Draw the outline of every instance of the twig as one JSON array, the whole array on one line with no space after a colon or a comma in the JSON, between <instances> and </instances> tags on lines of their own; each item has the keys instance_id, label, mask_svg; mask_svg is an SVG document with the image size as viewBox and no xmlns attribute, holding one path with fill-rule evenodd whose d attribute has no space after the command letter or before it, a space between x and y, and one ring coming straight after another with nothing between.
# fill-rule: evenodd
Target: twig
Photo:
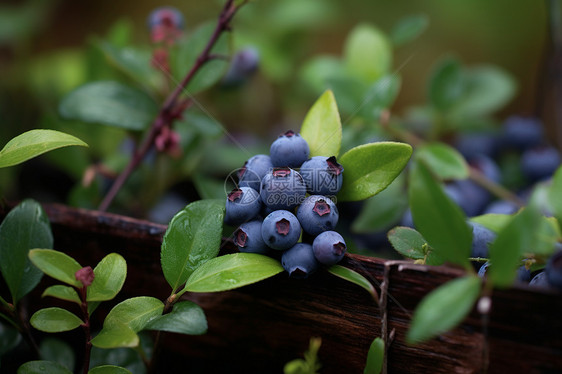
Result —
<instances>
[{"instance_id":1,"label":"twig","mask_svg":"<svg viewBox=\"0 0 562 374\"><path fill-rule=\"evenodd\" d=\"M83 369L83 373L87 374L89 370L91 350L92 349L91 336L90 321L88 309L87 296L87 286L83 286L85 287L80 288L81 306L82 313L84 317L84 322L82 325L85 335L85 349Z\"/></svg>"},{"instance_id":2,"label":"twig","mask_svg":"<svg viewBox=\"0 0 562 374\"><path fill-rule=\"evenodd\" d=\"M148 362L144 362L147 369L147 374L151 374L156 373L157 367L157 361L160 355L162 347L161 340L162 342L162 331L157 331L153 348L153 352L152 356ZM178 300L173 293L166 301L165 305L163 309L163 315L170 312L174 304Z\"/></svg>"},{"instance_id":3,"label":"twig","mask_svg":"<svg viewBox=\"0 0 562 374\"><path fill-rule=\"evenodd\" d=\"M213 33L207 44L196 60L194 64L180 83L168 97L162 105L158 115L152 124L149 132L139 149L135 151L129 163L115 181L99 206L99 211L106 211L111 203L130 175L144 159L152 147L157 136L164 126L170 126L175 119L182 113L176 113L176 107L178 103L178 99L195 75L207 62L216 57L210 53L212 49L223 32L230 31L230 23L236 12L248 1L244 1L237 5L234 4L234 0L227 0L219 16L217 24Z\"/></svg>"}]
</instances>

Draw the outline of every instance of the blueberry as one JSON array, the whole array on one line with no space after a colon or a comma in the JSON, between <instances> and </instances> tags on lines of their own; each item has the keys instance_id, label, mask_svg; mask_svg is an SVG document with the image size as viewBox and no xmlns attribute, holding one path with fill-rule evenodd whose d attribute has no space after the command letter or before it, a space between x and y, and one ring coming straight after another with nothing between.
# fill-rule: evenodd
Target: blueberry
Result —
<instances>
[{"instance_id":1,"label":"blueberry","mask_svg":"<svg viewBox=\"0 0 562 374\"><path fill-rule=\"evenodd\" d=\"M549 146L543 146L527 149L521 156L521 172L532 182L534 182L545 179L551 176L561 164L562 160L561 159L560 153L556 148Z\"/></svg>"},{"instance_id":2,"label":"blueberry","mask_svg":"<svg viewBox=\"0 0 562 374\"><path fill-rule=\"evenodd\" d=\"M296 244L301 234L301 226L296 216L290 212L285 210L276 210L267 216L262 223L261 232L262 238L268 247L278 250L285 250Z\"/></svg>"},{"instance_id":3,"label":"blueberry","mask_svg":"<svg viewBox=\"0 0 562 374\"><path fill-rule=\"evenodd\" d=\"M544 131L542 122L538 118L530 117L512 116L506 120L503 126L503 142L505 146L521 150L539 145L543 141Z\"/></svg>"},{"instance_id":4,"label":"blueberry","mask_svg":"<svg viewBox=\"0 0 562 374\"><path fill-rule=\"evenodd\" d=\"M259 62L259 53L255 48L247 47L235 53L230 63L229 68L222 81L223 84L227 86L237 86L245 82L258 70Z\"/></svg>"},{"instance_id":5,"label":"blueberry","mask_svg":"<svg viewBox=\"0 0 562 374\"><path fill-rule=\"evenodd\" d=\"M462 134L457 137L454 142L454 146L466 159L470 159L480 155L491 157L493 157L497 150L498 144L498 138L496 134L484 133L469 133L467 134Z\"/></svg>"},{"instance_id":6,"label":"blueberry","mask_svg":"<svg viewBox=\"0 0 562 374\"><path fill-rule=\"evenodd\" d=\"M147 23L150 30L158 26L173 27L179 29L184 29L185 23L183 15L177 8L169 6L164 6L155 9L151 12L148 18Z\"/></svg>"},{"instance_id":7,"label":"blueberry","mask_svg":"<svg viewBox=\"0 0 562 374\"><path fill-rule=\"evenodd\" d=\"M324 196L318 195L311 195L304 200L302 204L298 208L297 213L297 217L304 231L309 234L315 236L325 231L332 230L335 228L339 218L339 212L332 200Z\"/></svg>"},{"instance_id":8,"label":"blueberry","mask_svg":"<svg viewBox=\"0 0 562 374\"><path fill-rule=\"evenodd\" d=\"M244 186L253 188L258 191L260 190L260 184L264 176L274 168L268 155L259 154L254 156L247 160L242 168L238 171L239 185L240 187Z\"/></svg>"},{"instance_id":9,"label":"blueberry","mask_svg":"<svg viewBox=\"0 0 562 374\"><path fill-rule=\"evenodd\" d=\"M272 144L270 148L270 155L273 165L277 167L282 167L299 168L309 157L310 150L308 144L305 139L298 134L291 130L278 137Z\"/></svg>"},{"instance_id":10,"label":"blueberry","mask_svg":"<svg viewBox=\"0 0 562 374\"><path fill-rule=\"evenodd\" d=\"M460 180L447 184L445 187L445 192L456 204L460 206L467 216L471 217L480 214L481 212L491 199L491 196L489 192L475 183L469 180Z\"/></svg>"},{"instance_id":11,"label":"blueberry","mask_svg":"<svg viewBox=\"0 0 562 374\"><path fill-rule=\"evenodd\" d=\"M469 165L473 168L477 170L481 173L488 179L496 183L501 183L501 171L499 167L496 162L489 157L484 155L478 155L469 159Z\"/></svg>"},{"instance_id":12,"label":"blueberry","mask_svg":"<svg viewBox=\"0 0 562 374\"><path fill-rule=\"evenodd\" d=\"M505 214L509 215L517 212L519 208L516 204L510 201L506 200L496 200L487 205L487 206L483 212L483 214Z\"/></svg>"},{"instance_id":13,"label":"blueberry","mask_svg":"<svg viewBox=\"0 0 562 374\"><path fill-rule=\"evenodd\" d=\"M334 231L325 231L317 236L314 240L312 244L314 255L319 262L325 265L334 265L342 259L346 252L347 248L343 237L338 233Z\"/></svg>"},{"instance_id":14,"label":"blueberry","mask_svg":"<svg viewBox=\"0 0 562 374\"><path fill-rule=\"evenodd\" d=\"M472 222L468 222L472 227L473 234L471 254L471 257L487 258L488 256L489 245L495 240L496 234L492 231L488 229L480 224Z\"/></svg>"},{"instance_id":15,"label":"blueberry","mask_svg":"<svg viewBox=\"0 0 562 374\"><path fill-rule=\"evenodd\" d=\"M226 201L224 222L229 225L237 225L251 220L259 214L262 206L260 199L259 193L255 190L249 187L242 187L232 190L228 195Z\"/></svg>"},{"instance_id":16,"label":"blueberry","mask_svg":"<svg viewBox=\"0 0 562 374\"><path fill-rule=\"evenodd\" d=\"M528 269L523 265L518 268L516 275L516 281L525 283L529 283L529 282L531 279L531 273L529 269Z\"/></svg>"},{"instance_id":17,"label":"blueberry","mask_svg":"<svg viewBox=\"0 0 562 374\"><path fill-rule=\"evenodd\" d=\"M240 252L267 254L270 250L263 240L261 231L262 225L262 220L254 220L242 224L234 233L234 241Z\"/></svg>"},{"instance_id":18,"label":"blueberry","mask_svg":"<svg viewBox=\"0 0 562 374\"><path fill-rule=\"evenodd\" d=\"M547 263L545 270L547 279L549 284L561 290L562 290L562 252L560 249L550 257Z\"/></svg>"},{"instance_id":19,"label":"blueberry","mask_svg":"<svg viewBox=\"0 0 562 374\"><path fill-rule=\"evenodd\" d=\"M533 287L544 288L549 288L550 286L545 271L541 271L533 277L529 284L529 285Z\"/></svg>"},{"instance_id":20,"label":"blueberry","mask_svg":"<svg viewBox=\"0 0 562 374\"><path fill-rule=\"evenodd\" d=\"M343 177L343 167L339 164L334 156L330 157L316 156L304 162L301 166L300 171L306 184L308 192L311 194L320 195L327 195L332 196L337 194L342 187Z\"/></svg>"},{"instance_id":21,"label":"blueberry","mask_svg":"<svg viewBox=\"0 0 562 374\"><path fill-rule=\"evenodd\" d=\"M296 170L286 168L275 168L265 175L261 183L260 193L262 201L270 208L275 209L284 209L289 210L294 208L304 200L306 193L306 187L303 178Z\"/></svg>"},{"instance_id":22,"label":"blueberry","mask_svg":"<svg viewBox=\"0 0 562 374\"><path fill-rule=\"evenodd\" d=\"M297 243L291 248L284 252L281 259L282 267L288 272L290 277L301 279L306 278L311 274L315 272L319 266L318 262L313 253L312 245L304 243Z\"/></svg>"},{"instance_id":23,"label":"blueberry","mask_svg":"<svg viewBox=\"0 0 562 374\"><path fill-rule=\"evenodd\" d=\"M405 212L404 212L400 221L400 226L415 228L415 225L414 225L412 213L410 208L407 208Z\"/></svg>"}]
</instances>

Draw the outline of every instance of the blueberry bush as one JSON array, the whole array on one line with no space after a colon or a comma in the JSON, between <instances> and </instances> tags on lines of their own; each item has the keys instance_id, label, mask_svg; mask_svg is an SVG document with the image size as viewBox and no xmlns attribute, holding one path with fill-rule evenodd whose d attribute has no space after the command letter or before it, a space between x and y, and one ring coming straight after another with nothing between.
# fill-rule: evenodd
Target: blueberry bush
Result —
<instances>
[{"instance_id":1,"label":"blueberry bush","mask_svg":"<svg viewBox=\"0 0 562 374\"><path fill-rule=\"evenodd\" d=\"M148 43L135 45L132 23L117 21L106 35L93 37L85 52L89 77L78 85L59 82L63 92L42 118L40 127L15 136L0 150L0 169L9 171L44 158L73 177L65 202L80 207L121 212L168 223L160 254L162 273L171 291L165 300L141 295L114 303L130 270L124 257L111 252L97 264L80 264L68 254L55 250L49 220L38 200L24 198L0 224L0 269L8 296L0 294L0 357L16 349L24 339L31 359L20 366L17 373L98 373L157 372L162 335L169 332L191 335L204 334L208 328L204 310L195 303L180 299L184 294L221 292L255 283L283 273L304 283L317 272L328 272L366 290L379 303L375 285L356 271L337 264L349 253L405 259L408 264L461 267L466 273L430 292L416 308L406 340L415 345L456 327L476 305L480 314L489 314L494 288L532 287L539 292L559 292L562 288L562 159L540 116L501 113L517 93L517 81L505 70L492 64L467 64L453 54L437 60L426 80L425 101L401 113L392 109L407 84L395 59L398 49L413 43L429 26L429 17L419 14L404 17L387 32L374 23L358 23L344 36L340 53L303 58L294 44L301 29L314 26L312 20L333 21L329 5L272 5L270 10L248 0L225 0L217 19L193 27L178 9L163 5L147 15ZM267 141L244 127L230 132L208 108L237 113L246 87L265 77L279 86L286 96L276 102L307 109L268 131ZM309 351L283 368L286 374L320 372L321 338L311 337ZM43 274L61 283L45 287L41 296L58 299L55 304L26 317L31 292L42 285ZM384 371L385 339L372 336L364 373ZM49 334L83 329L82 353L60 339L46 338L37 343L32 328ZM93 331L90 321L102 301L112 305L99 331ZM264 32L243 28L254 17ZM220 254L226 243L234 243L236 252ZM263 117L258 108L252 108L252 116Z\"/></svg>"}]
</instances>

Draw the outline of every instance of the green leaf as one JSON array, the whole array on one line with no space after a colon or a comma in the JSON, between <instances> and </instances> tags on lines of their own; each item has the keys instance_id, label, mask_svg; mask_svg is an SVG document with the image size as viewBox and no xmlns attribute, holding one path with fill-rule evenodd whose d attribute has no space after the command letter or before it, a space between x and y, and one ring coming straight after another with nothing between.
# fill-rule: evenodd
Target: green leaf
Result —
<instances>
[{"instance_id":1,"label":"green leaf","mask_svg":"<svg viewBox=\"0 0 562 374\"><path fill-rule=\"evenodd\" d=\"M378 374L381 372L384 359L384 341L380 338L375 338L371 344L368 353L366 365L363 374Z\"/></svg>"},{"instance_id":2,"label":"green leaf","mask_svg":"<svg viewBox=\"0 0 562 374\"><path fill-rule=\"evenodd\" d=\"M407 258L416 259L423 259L426 254L425 246L427 246L427 242L419 232L414 229L407 227L396 227L388 232L388 239L395 250Z\"/></svg>"},{"instance_id":3,"label":"green leaf","mask_svg":"<svg viewBox=\"0 0 562 374\"><path fill-rule=\"evenodd\" d=\"M171 312L167 314L158 317L149 322L144 328L148 330L158 330L193 335L198 335L205 334L207 330L207 321L203 310L196 304L190 301L182 301L175 304Z\"/></svg>"},{"instance_id":4,"label":"green leaf","mask_svg":"<svg viewBox=\"0 0 562 374\"><path fill-rule=\"evenodd\" d=\"M503 70L497 67L489 65L484 65L465 70L464 74L465 84L465 92L462 99L458 103L455 109L455 113L462 115L475 117L489 115L505 106L514 96L516 92L516 84L514 78Z\"/></svg>"},{"instance_id":5,"label":"green leaf","mask_svg":"<svg viewBox=\"0 0 562 374\"><path fill-rule=\"evenodd\" d=\"M463 76L462 66L457 59L449 57L439 62L434 69L429 82L429 96L430 102L434 108L440 111L445 111L450 109L460 101L464 94L465 90L465 84Z\"/></svg>"},{"instance_id":6,"label":"green leaf","mask_svg":"<svg viewBox=\"0 0 562 374\"><path fill-rule=\"evenodd\" d=\"M328 268L328 270L331 274L355 284L361 287L371 294L371 295L378 303L378 296L376 291L373 285L364 276L353 270L340 265L334 265Z\"/></svg>"},{"instance_id":7,"label":"green leaf","mask_svg":"<svg viewBox=\"0 0 562 374\"><path fill-rule=\"evenodd\" d=\"M127 273L127 267L125 259L120 255L116 253L111 253L103 258L94 269L94 280L87 290L87 301L103 301L113 299L121 289L125 281Z\"/></svg>"},{"instance_id":8,"label":"green leaf","mask_svg":"<svg viewBox=\"0 0 562 374\"><path fill-rule=\"evenodd\" d=\"M102 331L92 339L92 343L95 347L107 349L111 348L120 347L137 347L139 344L139 336L130 328L125 325L118 324L106 329L102 329Z\"/></svg>"},{"instance_id":9,"label":"green leaf","mask_svg":"<svg viewBox=\"0 0 562 374\"><path fill-rule=\"evenodd\" d=\"M401 19L393 28L390 35L390 38L394 46L400 46L412 41L424 32L427 28L429 24L429 19L426 15L422 14L414 15L407 16Z\"/></svg>"},{"instance_id":10,"label":"green leaf","mask_svg":"<svg viewBox=\"0 0 562 374\"><path fill-rule=\"evenodd\" d=\"M470 266L468 259L471 250L472 236L471 230L466 222L466 218L460 207L450 200L423 162L417 160L412 165L409 178L409 199L415 226L439 257L449 261L466 267Z\"/></svg>"},{"instance_id":11,"label":"green leaf","mask_svg":"<svg viewBox=\"0 0 562 374\"><path fill-rule=\"evenodd\" d=\"M303 66L300 72L300 75L305 82L312 88L314 92L323 92L327 86L328 80L332 78L343 77L344 75L344 71L341 60L339 58L331 56L317 56L306 62Z\"/></svg>"},{"instance_id":12,"label":"green leaf","mask_svg":"<svg viewBox=\"0 0 562 374\"><path fill-rule=\"evenodd\" d=\"M161 257L162 270L167 281L175 292L201 264L217 256L221 242L224 211L224 202L219 200L200 200L187 205L183 210L176 214L170 223L163 238Z\"/></svg>"},{"instance_id":13,"label":"green leaf","mask_svg":"<svg viewBox=\"0 0 562 374\"><path fill-rule=\"evenodd\" d=\"M48 287L43 293L41 297L51 296L60 299L70 301L76 303L80 305L81 301L76 291L73 287L61 285L56 285Z\"/></svg>"},{"instance_id":14,"label":"green leaf","mask_svg":"<svg viewBox=\"0 0 562 374\"><path fill-rule=\"evenodd\" d=\"M344 167L344 175L342 188L337 196L339 201L352 201L363 200L375 195L386 188L400 173L406 165L412 153L412 149L410 145L404 143L388 142L378 142L363 145L353 148L341 156L339 160L340 164Z\"/></svg>"},{"instance_id":15,"label":"green leaf","mask_svg":"<svg viewBox=\"0 0 562 374\"><path fill-rule=\"evenodd\" d=\"M41 341L39 349L41 359L53 362L56 362L68 369L68 370L73 371L75 366L75 357L74 352L71 346L67 343L59 339L47 337Z\"/></svg>"},{"instance_id":16,"label":"green leaf","mask_svg":"<svg viewBox=\"0 0 562 374\"><path fill-rule=\"evenodd\" d=\"M556 170L553 176L550 188L548 192L548 200L552 211L554 216L557 219L560 230L562 230L562 174L562 166Z\"/></svg>"},{"instance_id":17,"label":"green leaf","mask_svg":"<svg viewBox=\"0 0 562 374\"><path fill-rule=\"evenodd\" d=\"M79 288L82 287L82 283L77 280L74 274L83 267L71 257L62 252L49 249L34 249L29 252L29 258L33 264L46 274L60 281Z\"/></svg>"},{"instance_id":18,"label":"green leaf","mask_svg":"<svg viewBox=\"0 0 562 374\"><path fill-rule=\"evenodd\" d=\"M499 214L490 213L470 218L471 221L482 225L483 226L496 233L500 232L513 218L513 215Z\"/></svg>"},{"instance_id":19,"label":"green leaf","mask_svg":"<svg viewBox=\"0 0 562 374\"><path fill-rule=\"evenodd\" d=\"M401 85L401 78L398 74L392 73L394 74L388 74L383 76L376 81L369 87L364 95L363 104L366 108L370 108L373 112L374 119L378 121L382 110L391 107L399 93ZM357 106L360 103L356 103Z\"/></svg>"},{"instance_id":20,"label":"green leaf","mask_svg":"<svg viewBox=\"0 0 562 374\"><path fill-rule=\"evenodd\" d=\"M125 368L117 366L111 365L102 365L104 366L99 366L92 369L88 371L88 374L131 374L131 371L130 371Z\"/></svg>"},{"instance_id":21,"label":"green leaf","mask_svg":"<svg viewBox=\"0 0 562 374\"><path fill-rule=\"evenodd\" d=\"M171 68L173 75L178 82L185 77L188 72L194 65L198 57L206 46L215 28L215 21L204 24L197 28L189 38L178 43L178 50L176 54L171 56ZM215 58L205 63L198 71L185 90L190 94L194 94L208 88L217 82L224 74L228 66L228 61ZM230 55L230 33L223 33L220 37L211 52L213 54L226 56Z\"/></svg>"},{"instance_id":22,"label":"green leaf","mask_svg":"<svg viewBox=\"0 0 562 374\"><path fill-rule=\"evenodd\" d=\"M30 361L25 363L18 368L17 374L72 374L72 372L63 366L58 363L50 361L42 360L37 360L35 361Z\"/></svg>"},{"instance_id":23,"label":"green leaf","mask_svg":"<svg viewBox=\"0 0 562 374\"><path fill-rule=\"evenodd\" d=\"M158 299L151 297L135 297L124 301L118 304L110 311L105 320L102 329L98 335L92 340L92 344L100 348L131 347L137 346L139 342L139 338L136 333L142 330L153 319L161 315L164 307L163 303Z\"/></svg>"},{"instance_id":24,"label":"green leaf","mask_svg":"<svg viewBox=\"0 0 562 374\"><path fill-rule=\"evenodd\" d=\"M60 148L70 146L83 146L87 147L88 145L79 139L71 135L59 131L51 130L35 129L37 130L31 130L17 136L9 141L0 152L0 168L16 165L47 152Z\"/></svg>"},{"instance_id":25,"label":"green leaf","mask_svg":"<svg viewBox=\"0 0 562 374\"><path fill-rule=\"evenodd\" d=\"M455 279L442 285L425 296L416 308L412 320L411 326L407 333L406 340L410 344L422 342L449 330L453 328L465 318L471 310L480 293L481 281L479 277L475 276L466 276L464 277Z\"/></svg>"},{"instance_id":26,"label":"green leaf","mask_svg":"<svg viewBox=\"0 0 562 374\"><path fill-rule=\"evenodd\" d=\"M34 313L30 320L31 325L37 329L46 332L54 333L57 332L70 331L80 326L84 322L74 314L64 309L56 307L41 309Z\"/></svg>"},{"instance_id":27,"label":"green leaf","mask_svg":"<svg viewBox=\"0 0 562 374\"><path fill-rule=\"evenodd\" d=\"M280 263L274 259L263 255L251 253L236 253L218 257L208 261L195 270L188 280L185 289L191 292L218 292L232 289L255 283L273 276L284 270Z\"/></svg>"},{"instance_id":28,"label":"green leaf","mask_svg":"<svg viewBox=\"0 0 562 374\"><path fill-rule=\"evenodd\" d=\"M391 44L385 34L374 26L367 24L360 24L353 29L346 40L344 47L344 62L349 73L359 78L368 82L372 82L389 72L392 66L393 57Z\"/></svg>"},{"instance_id":29,"label":"green leaf","mask_svg":"<svg viewBox=\"0 0 562 374\"><path fill-rule=\"evenodd\" d=\"M516 270L524 253L531 252L536 245L537 233L540 223L540 212L530 205L519 212L498 234L494 242L490 244L489 255L491 264L488 274L488 279L495 287L507 287L512 284L516 276Z\"/></svg>"},{"instance_id":30,"label":"green leaf","mask_svg":"<svg viewBox=\"0 0 562 374\"><path fill-rule=\"evenodd\" d=\"M29 250L36 247L53 247L53 238L48 217L40 205L36 201L28 199L23 201L8 213L0 226L0 269L10 291L14 304L34 288L39 282L43 273L32 264L28 257Z\"/></svg>"},{"instance_id":31,"label":"green leaf","mask_svg":"<svg viewBox=\"0 0 562 374\"><path fill-rule=\"evenodd\" d=\"M437 175L441 180L458 179L466 179L469 175L469 168L467 163L463 156L454 148L446 144L438 142L425 144L417 148L416 149L417 158L423 160L426 165L430 168L434 175Z\"/></svg>"},{"instance_id":32,"label":"green leaf","mask_svg":"<svg viewBox=\"0 0 562 374\"><path fill-rule=\"evenodd\" d=\"M404 179L399 175L387 188L376 195L366 200L359 215L353 222L351 228L354 233L369 233L387 230L400 220L408 205L407 200L403 198L405 190Z\"/></svg>"},{"instance_id":33,"label":"green leaf","mask_svg":"<svg viewBox=\"0 0 562 374\"><path fill-rule=\"evenodd\" d=\"M97 123L132 130L143 130L147 128L156 116L158 109L155 101L143 92L114 81L99 81L83 85L71 92L62 99L59 107L59 111L62 117L90 123Z\"/></svg>"},{"instance_id":34,"label":"green leaf","mask_svg":"<svg viewBox=\"0 0 562 374\"><path fill-rule=\"evenodd\" d=\"M332 91L329 90L324 92L309 110L305 118L300 131L300 135L307 141L310 148L310 156L334 156L338 156L341 145L342 135L342 130L340 117L334 95Z\"/></svg>"}]
</instances>

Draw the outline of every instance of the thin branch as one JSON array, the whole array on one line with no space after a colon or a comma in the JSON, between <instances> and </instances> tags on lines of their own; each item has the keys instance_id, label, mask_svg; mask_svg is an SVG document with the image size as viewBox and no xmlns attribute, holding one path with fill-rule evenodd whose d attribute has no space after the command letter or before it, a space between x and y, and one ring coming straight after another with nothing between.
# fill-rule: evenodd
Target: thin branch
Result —
<instances>
[{"instance_id":1,"label":"thin branch","mask_svg":"<svg viewBox=\"0 0 562 374\"><path fill-rule=\"evenodd\" d=\"M219 16L217 24L210 39L190 70L180 83L168 97L162 105L157 117L152 124L148 134L139 148L133 155L129 163L115 181L99 206L99 211L106 211L115 197L131 174L138 166L146 156L154 144L156 138L163 127L170 126L175 119L182 113L176 113L176 107L178 103L178 99L182 93L198 71L209 61L215 56L210 53L212 49L223 32L230 30L230 23L236 12L248 1L244 1L237 5L234 4L234 0L227 0Z\"/></svg>"}]
</instances>

